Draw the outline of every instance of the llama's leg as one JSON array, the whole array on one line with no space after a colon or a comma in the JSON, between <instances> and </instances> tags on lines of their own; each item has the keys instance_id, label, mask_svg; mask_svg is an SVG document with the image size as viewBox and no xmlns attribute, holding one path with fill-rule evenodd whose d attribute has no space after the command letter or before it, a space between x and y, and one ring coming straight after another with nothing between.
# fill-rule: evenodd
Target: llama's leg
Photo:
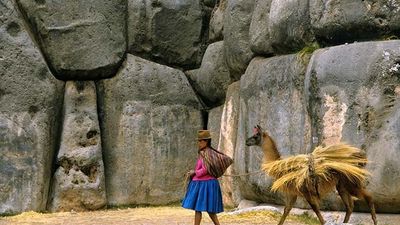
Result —
<instances>
[{"instance_id":1,"label":"llama's leg","mask_svg":"<svg viewBox=\"0 0 400 225\"><path fill-rule=\"evenodd\" d=\"M371 194L366 190L365 189L361 189L359 192L361 198L363 198L367 203L371 211L372 221L373 219L374 225L377 225L377 222L375 208L372 198Z\"/></svg>"},{"instance_id":2,"label":"llama's leg","mask_svg":"<svg viewBox=\"0 0 400 225\"><path fill-rule=\"evenodd\" d=\"M283 215L282 215L280 220L278 224L278 225L282 225L284 222L289 213L297 199L297 195L287 195L286 197L286 201Z\"/></svg>"},{"instance_id":3,"label":"llama's leg","mask_svg":"<svg viewBox=\"0 0 400 225\"><path fill-rule=\"evenodd\" d=\"M346 214L343 223L347 223L349 220L351 214L352 214L354 206L354 202L350 194L346 189L342 183L339 183L336 188L346 208Z\"/></svg>"},{"instance_id":4,"label":"llama's leg","mask_svg":"<svg viewBox=\"0 0 400 225\"><path fill-rule=\"evenodd\" d=\"M313 210L316 214L321 224L321 225L325 224L325 222L320 212L319 207L319 199L316 199L318 198L312 196L308 193L304 195L305 198Z\"/></svg>"}]
</instances>

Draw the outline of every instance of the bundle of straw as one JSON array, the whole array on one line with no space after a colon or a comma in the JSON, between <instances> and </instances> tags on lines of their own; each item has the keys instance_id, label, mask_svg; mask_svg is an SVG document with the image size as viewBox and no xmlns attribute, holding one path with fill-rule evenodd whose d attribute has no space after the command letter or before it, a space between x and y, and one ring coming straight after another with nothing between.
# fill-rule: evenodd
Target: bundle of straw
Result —
<instances>
[{"instance_id":1,"label":"bundle of straw","mask_svg":"<svg viewBox=\"0 0 400 225\"><path fill-rule=\"evenodd\" d=\"M324 147L318 146L312 153L307 155L303 154L263 164L262 169L269 175L276 179L271 189L273 191L279 190L285 192L295 191L298 192L306 185L314 185L317 181L316 185L329 186L335 183L338 176L343 176L353 183L361 183L365 181L369 173L364 167L367 162L364 152L359 149L349 145L341 143Z\"/></svg>"}]
</instances>

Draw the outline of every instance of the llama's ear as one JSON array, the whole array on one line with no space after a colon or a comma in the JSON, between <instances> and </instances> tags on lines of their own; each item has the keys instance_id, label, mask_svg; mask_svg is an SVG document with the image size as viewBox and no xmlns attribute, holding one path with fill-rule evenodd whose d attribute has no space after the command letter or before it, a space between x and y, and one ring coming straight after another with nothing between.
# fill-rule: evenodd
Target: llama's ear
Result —
<instances>
[{"instance_id":1,"label":"llama's ear","mask_svg":"<svg viewBox=\"0 0 400 225\"><path fill-rule=\"evenodd\" d=\"M262 130L260 126L261 125L257 125L257 129L261 132Z\"/></svg>"},{"instance_id":2,"label":"llama's ear","mask_svg":"<svg viewBox=\"0 0 400 225\"><path fill-rule=\"evenodd\" d=\"M254 125L253 131L253 135L257 135L259 132L258 128L255 126Z\"/></svg>"}]
</instances>

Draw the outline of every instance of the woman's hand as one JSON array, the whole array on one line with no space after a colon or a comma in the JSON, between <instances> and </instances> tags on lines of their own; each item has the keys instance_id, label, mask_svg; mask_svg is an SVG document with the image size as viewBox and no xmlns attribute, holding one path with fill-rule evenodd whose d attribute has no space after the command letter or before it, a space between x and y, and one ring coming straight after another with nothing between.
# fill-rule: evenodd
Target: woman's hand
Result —
<instances>
[{"instance_id":1,"label":"woman's hand","mask_svg":"<svg viewBox=\"0 0 400 225\"><path fill-rule=\"evenodd\" d=\"M187 172L187 175L192 178L195 174L195 171L193 170L191 170Z\"/></svg>"}]
</instances>

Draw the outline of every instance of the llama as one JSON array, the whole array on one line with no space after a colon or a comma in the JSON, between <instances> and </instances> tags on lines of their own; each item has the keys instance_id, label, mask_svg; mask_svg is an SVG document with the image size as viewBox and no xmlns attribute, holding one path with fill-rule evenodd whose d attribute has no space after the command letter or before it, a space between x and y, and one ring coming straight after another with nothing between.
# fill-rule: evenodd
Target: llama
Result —
<instances>
[{"instance_id":1,"label":"llama","mask_svg":"<svg viewBox=\"0 0 400 225\"><path fill-rule=\"evenodd\" d=\"M361 150L352 146L341 143L324 147L319 146L310 154L302 154L282 159L278 151L274 140L257 125L254 129L254 135L246 140L246 146L260 146L264 154L262 168L267 174L275 179L271 189L273 191L282 191L286 196L286 202L284 211L278 225L282 225L297 199L297 195L303 197L309 204L317 216L321 224L325 222L319 210L319 203L322 197L336 188L346 208L344 223L348 222L354 206L352 196L365 200L370 208L373 222L377 225L375 209L371 194L369 194L365 188L365 181L369 171L364 168L367 162L365 153Z\"/></svg>"}]
</instances>

